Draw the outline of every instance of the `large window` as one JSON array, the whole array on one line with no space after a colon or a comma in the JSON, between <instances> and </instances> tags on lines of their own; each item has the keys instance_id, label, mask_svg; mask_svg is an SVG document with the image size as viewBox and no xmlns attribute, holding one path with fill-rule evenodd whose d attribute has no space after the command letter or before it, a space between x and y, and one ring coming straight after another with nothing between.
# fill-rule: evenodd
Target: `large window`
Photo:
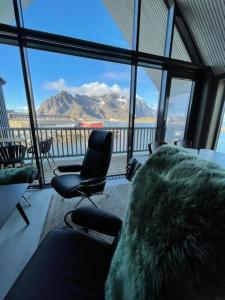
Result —
<instances>
[{"instance_id":1,"label":"large window","mask_svg":"<svg viewBox=\"0 0 225 300\"><path fill-rule=\"evenodd\" d=\"M55 159L57 165L66 163L71 164L71 160L76 159L82 161L87 145L88 136L93 128L106 128L114 133L114 139L113 154L109 175L124 174L125 172L127 145L127 132L129 113L130 75L130 66L126 65L58 54L43 51L29 50L29 59L35 99L35 105L37 109L37 116L40 140L42 141L52 138L52 143L51 154ZM43 160L46 178L47 182L52 176L51 165L53 169L54 164L50 157L50 166L46 159ZM40 73L40 64L42 67Z\"/></svg>"},{"instance_id":2,"label":"large window","mask_svg":"<svg viewBox=\"0 0 225 300\"><path fill-rule=\"evenodd\" d=\"M24 8L23 13L25 27L73 37L115 46L126 48L130 48L132 40L133 18L133 1L85 0L69 0L63 1L47 0L37 0L35 1L30 1L29 5Z\"/></svg>"},{"instance_id":3,"label":"large window","mask_svg":"<svg viewBox=\"0 0 225 300\"><path fill-rule=\"evenodd\" d=\"M137 156L144 155L148 154L148 144L154 141L156 129L158 109L158 105L161 85L161 81L162 71L156 69L139 67L137 74L137 87L136 100L135 115L134 136L133 147L134 155Z\"/></svg>"},{"instance_id":4,"label":"large window","mask_svg":"<svg viewBox=\"0 0 225 300\"><path fill-rule=\"evenodd\" d=\"M6 24L15 25L15 18L13 5L13 1L11 0L1 0L0 3L0 23Z\"/></svg>"},{"instance_id":5,"label":"large window","mask_svg":"<svg viewBox=\"0 0 225 300\"><path fill-rule=\"evenodd\" d=\"M222 124L220 131L219 137L216 150L219 152L225 153L225 115L223 115L222 123L221 126Z\"/></svg>"},{"instance_id":6,"label":"large window","mask_svg":"<svg viewBox=\"0 0 225 300\"><path fill-rule=\"evenodd\" d=\"M174 32L172 48L172 53L171 57L175 59L181 60L189 62L191 62L191 59L186 48L182 39L176 26L174 28Z\"/></svg>"},{"instance_id":7,"label":"large window","mask_svg":"<svg viewBox=\"0 0 225 300\"><path fill-rule=\"evenodd\" d=\"M166 129L165 141L173 144L175 140L184 139L185 127L188 114L188 109L192 99L192 94L194 82L191 80L186 79L172 78L169 98L168 107Z\"/></svg>"},{"instance_id":8,"label":"large window","mask_svg":"<svg viewBox=\"0 0 225 300\"><path fill-rule=\"evenodd\" d=\"M162 0L143 0L141 3L141 11L140 30L140 34L139 49L140 51L149 53L164 56L165 38L166 38L167 22L168 10L164 1Z\"/></svg>"},{"instance_id":9,"label":"large window","mask_svg":"<svg viewBox=\"0 0 225 300\"><path fill-rule=\"evenodd\" d=\"M106 128L114 133L113 156L108 175L124 174L127 160L133 146L134 155L148 155L148 144L156 138L155 133L164 132L160 127L167 116L166 141L172 142L177 138L183 138L193 84L191 80L172 79L162 76L164 70L170 74L170 57L167 64L164 59L166 34L170 34L168 28L168 8L164 0L143 0L139 2L134 0L70 0L63 1L43 0L18 0L18 7L13 7L14 0L2 0L0 4L0 42L20 46L20 52L18 46L0 46L0 91L1 103L0 111L2 132L2 137L7 137L10 128L10 136L24 139L23 143L27 149L25 157L26 162L35 164L34 155L32 136L36 136L38 146L50 140L51 144L47 157L39 152L39 158L42 163L46 182L52 177L52 169L57 165L68 163L75 160L82 161L87 146L88 136L93 128ZM174 27L172 57L184 61L191 61L178 30ZM188 71L189 65L177 62L173 67L176 75L184 66ZM168 108L162 108L167 91L171 83ZM30 111L34 118L31 123L25 95L28 99L30 108L34 107L37 113ZM136 102L134 117L129 104ZM134 130L127 127L134 122ZM14 15L19 16L16 23ZM195 67L192 65L193 77ZM160 103L160 110L158 113L158 103ZM27 83L25 93L24 82ZM159 114L161 120L156 120ZM137 40L136 48L133 43Z\"/></svg>"},{"instance_id":10,"label":"large window","mask_svg":"<svg viewBox=\"0 0 225 300\"><path fill-rule=\"evenodd\" d=\"M0 69L0 142L2 165L7 168L12 166L19 167L31 164L32 156L34 161L34 154L29 153L28 149L31 149L33 145L30 123L28 112L28 107L24 84L22 71L19 50L17 47L4 45L0 45L0 56L5 58L1 60Z\"/></svg>"}]
</instances>

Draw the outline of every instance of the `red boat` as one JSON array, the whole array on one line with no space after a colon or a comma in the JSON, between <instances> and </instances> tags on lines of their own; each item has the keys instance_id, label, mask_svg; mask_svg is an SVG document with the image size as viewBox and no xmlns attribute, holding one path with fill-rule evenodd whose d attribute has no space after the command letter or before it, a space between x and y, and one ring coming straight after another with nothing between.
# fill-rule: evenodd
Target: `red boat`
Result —
<instances>
[{"instance_id":1,"label":"red boat","mask_svg":"<svg viewBox=\"0 0 225 300\"><path fill-rule=\"evenodd\" d=\"M81 121L83 122L79 122L77 126L77 127L92 128L104 128L104 123L100 121L101 122L89 122Z\"/></svg>"}]
</instances>

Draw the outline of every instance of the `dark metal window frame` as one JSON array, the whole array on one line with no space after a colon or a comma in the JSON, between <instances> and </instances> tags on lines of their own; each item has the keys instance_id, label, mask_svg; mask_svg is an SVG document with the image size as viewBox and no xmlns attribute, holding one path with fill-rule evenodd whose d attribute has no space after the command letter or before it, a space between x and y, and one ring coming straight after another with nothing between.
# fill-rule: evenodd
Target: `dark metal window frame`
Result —
<instances>
[{"instance_id":1,"label":"dark metal window frame","mask_svg":"<svg viewBox=\"0 0 225 300\"><path fill-rule=\"evenodd\" d=\"M201 59L193 59L194 63L172 59L171 55L173 39L174 26L177 25L179 31L178 20L182 19L182 25L185 29L185 36L189 38L190 44L187 49L191 58L194 56L189 52L191 48L195 50L188 30L175 1L169 0L164 0L168 7L167 29L164 53L164 57L145 53L139 51L139 41L141 10L142 0L134 0L133 44L131 50L88 41L66 36L29 29L24 27L22 18L23 14L20 0L13 0L16 22L16 26L0 24L0 43L19 47L21 62L29 112L33 142L35 147L35 154L37 165L41 175L40 180L41 185L44 183L43 170L38 147L37 135L35 131L37 127L33 94L32 85L26 49L28 48L59 53L75 56L83 57L131 65L130 99L128 145L127 158L132 157L133 153L134 125L136 98L137 72L138 66L149 68L162 69L162 78L159 105L157 128L159 129L164 125L166 110L170 88L168 79L171 71L174 74L183 74L184 78L199 78L201 74L206 72L210 69L203 65ZM163 138L164 133L158 129L155 139ZM187 45L187 40L183 40L186 47ZM182 39L184 37L180 32Z\"/></svg>"}]
</instances>

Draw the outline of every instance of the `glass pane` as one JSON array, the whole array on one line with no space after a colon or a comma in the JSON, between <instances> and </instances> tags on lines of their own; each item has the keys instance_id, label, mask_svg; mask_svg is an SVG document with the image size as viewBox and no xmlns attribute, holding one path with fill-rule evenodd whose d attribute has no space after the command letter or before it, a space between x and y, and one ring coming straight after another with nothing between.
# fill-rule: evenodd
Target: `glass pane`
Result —
<instances>
[{"instance_id":1,"label":"glass pane","mask_svg":"<svg viewBox=\"0 0 225 300\"><path fill-rule=\"evenodd\" d=\"M60 1L50 0L37 0L31 2L30 5L23 10L24 20L25 27L73 37L116 46L126 48L130 48L132 39L133 19L133 0L128 1L92 0L75 0Z\"/></svg>"},{"instance_id":2,"label":"glass pane","mask_svg":"<svg viewBox=\"0 0 225 300\"><path fill-rule=\"evenodd\" d=\"M13 5L13 1L11 0L1 0L0 3L0 23L11 25L14 25L15 23L15 18Z\"/></svg>"},{"instance_id":3,"label":"glass pane","mask_svg":"<svg viewBox=\"0 0 225 300\"><path fill-rule=\"evenodd\" d=\"M0 23L16 26L15 17L13 3L13 1L11 0L0 0ZM23 8L24 9L33 1L31 0L20 0Z\"/></svg>"},{"instance_id":4,"label":"glass pane","mask_svg":"<svg viewBox=\"0 0 225 300\"><path fill-rule=\"evenodd\" d=\"M1 162L4 167L22 167L27 164L31 164L31 155L29 155L27 151L32 145L32 138L28 113L28 108L20 60L19 50L17 47L4 45L0 45L0 56L5 58L1 60L0 69L0 136ZM10 156L3 155L4 148L9 146L13 148ZM16 161L13 161L13 153L17 153L17 150L21 155Z\"/></svg>"},{"instance_id":5,"label":"glass pane","mask_svg":"<svg viewBox=\"0 0 225 300\"><path fill-rule=\"evenodd\" d=\"M137 76L137 90L136 99L135 120L134 143L133 147L134 151L134 157L136 157L141 161L146 158L149 153L148 148L148 144L154 141L156 125L157 121L158 105L160 93L162 71L160 70L140 67L139 66Z\"/></svg>"},{"instance_id":6,"label":"glass pane","mask_svg":"<svg viewBox=\"0 0 225 300\"><path fill-rule=\"evenodd\" d=\"M50 138L53 138L50 155L54 158L56 165L64 164L79 163L83 160L90 132L95 128L105 128L114 132L114 143L112 159L108 175L125 174L127 146L127 135L129 104L130 72L130 66L114 63L59 54L42 51L28 50L35 101L37 112L38 124L40 140L44 141ZM50 167L46 159L43 160L46 181L51 180L54 163L50 158ZM40 73L40 65L43 67Z\"/></svg>"},{"instance_id":7,"label":"glass pane","mask_svg":"<svg viewBox=\"0 0 225 300\"><path fill-rule=\"evenodd\" d=\"M176 26L174 28L173 44L172 49L172 55L171 57L175 59L181 60L189 62L191 62L191 59L189 55L181 37Z\"/></svg>"},{"instance_id":8,"label":"glass pane","mask_svg":"<svg viewBox=\"0 0 225 300\"><path fill-rule=\"evenodd\" d=\"M166 5L163 0L143 0L141 7L141 17L140 30L139 49L140 51L158 55L162 56L164 55L165 37L166 39L167 20L168 10Z\"/></svg>"},{"instance_id":9,"label":"glass pane","mask_svg":"<svg viewBox=\"0 0 225 300\"><path fill-rule=\"evenodd\" d=\"M193 81L185 79L181 79L173 78L171 82L171 86L169 100L168 113L167 118L166 129L165 142L173 144L175 140L179 140L184 138L185 127L189 105L191 99L192 91Z\"/></svg>"},{"instance_id":10,"label":"glass pane","mask_svg":"<svg viewBox=\"0 0 225 300\"><path fill-rule=\"evenodd\" d=\"M225 153L225 113L223 116L222 125L220 131L219 138L217 144L216 151L220 152Z\"/></svg>"}]
</instances>

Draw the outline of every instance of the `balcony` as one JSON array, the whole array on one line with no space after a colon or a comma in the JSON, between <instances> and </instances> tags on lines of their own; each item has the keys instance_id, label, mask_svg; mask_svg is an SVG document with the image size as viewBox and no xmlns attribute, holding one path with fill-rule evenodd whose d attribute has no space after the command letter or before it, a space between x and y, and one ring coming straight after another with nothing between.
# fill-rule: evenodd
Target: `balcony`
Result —
<instances>
[{"instance_id":1,"label":"balcony","mask_svg":"<svg viewBox=\"0 0 225 300\"><path fill-rule=\"evenodd\" d=\"M88 143L88 138L91 132L95 128L85 128L77 127L73 128L69 127L46 127L44 128L38 128L37 131L40 141L43 141L47 139L52 138L53 141L51 149L51 154L55 162L56 166L64 164L78 163L82 162ZM113 150L112 158L108 174L110 176L124 174L127 161L127 147L128 127L107 127L106 130L113 132ZM148 152L148 144L154 140L155 132L156 127L136 127L134 131L134 142L133 151L135 155L146 155ZM0 128L0 137L9 137L13 139L21 139L20 143L24 145L27 149L32 146L31 128ZM44 158L42 159L45 179L46 183L50 182L55 166L50 158L50 168L48 161ZM24 160L26 164L30 164L31 162L32 155L27 152Z\"/></svg>"}]
</instances>

